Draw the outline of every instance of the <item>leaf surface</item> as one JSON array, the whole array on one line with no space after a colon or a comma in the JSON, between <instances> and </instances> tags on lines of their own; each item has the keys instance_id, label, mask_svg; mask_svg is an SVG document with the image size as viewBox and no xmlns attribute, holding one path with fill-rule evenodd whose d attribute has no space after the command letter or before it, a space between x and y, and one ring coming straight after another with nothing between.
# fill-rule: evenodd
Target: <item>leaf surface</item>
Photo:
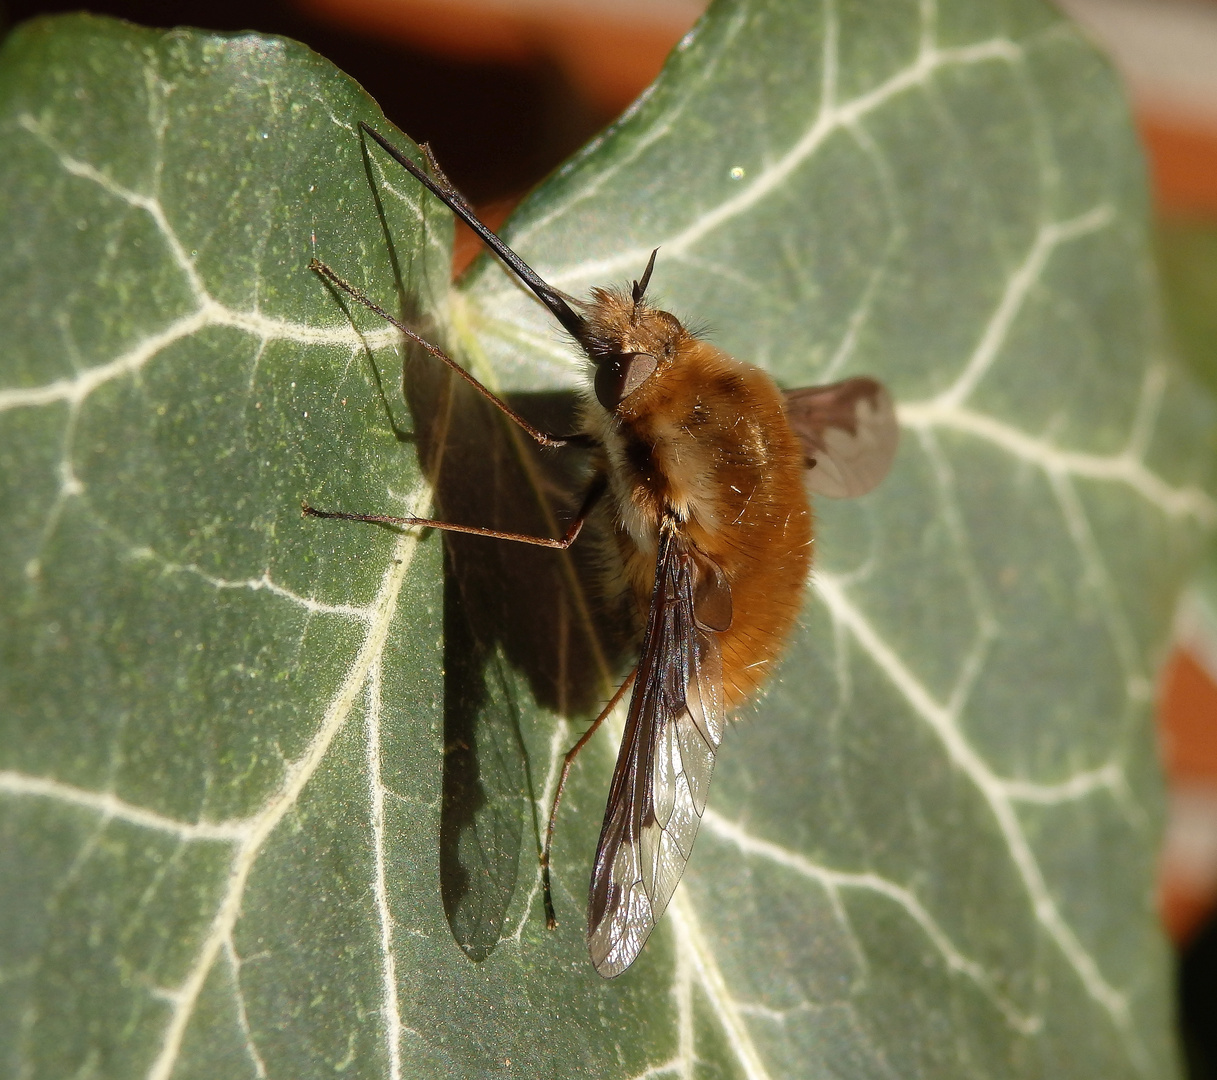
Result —
<instances>
[{"instance_id":1,"label":"leaf surface","mask_svg":"<svg viewBox=\"0 0 1217 1080\"><path fill-rule=\"evenodd\" d=\"M1160 793L1148 718L1153 679L1179 586L1217 512L1207 484L1211 404L1164 356L1149 266L1138 154L1111 74L1058 15L1034 2L824 5L758 0L715 5L643 101L524 204L506 234L543 276L570 293L635 277L660 245L653 294L791 387L867 372L897 396L905 436L893 476L863 501L818 504L817 577L802 625L767 692L726 735L697 849L669 911L638 964L610 984L593 974L581 937L587 874L616 747L602 736L579 761L558 825L556 934L545 932L535 869L540 825L562 755L628 659L627 643L588 583L594 552L554 553L301 518L298 504L445 518L553 534L576 496L579 462L528 453L521 439L363 310L349 311L306 268L313 254L448 346L540 423L567 423L583 367L535 305L488 262L450 291L448 216L355 134L356 120L386 125L359 87L302 47L268 38L156 33L86 16L30 24L9 37L0 58L3 372L0 376L0 860L0 1040L7 1072L35 1076L287 1076L1142 1077L1172 1075L1168 956L1151 908Z\"/></svg>"}]
</instances>

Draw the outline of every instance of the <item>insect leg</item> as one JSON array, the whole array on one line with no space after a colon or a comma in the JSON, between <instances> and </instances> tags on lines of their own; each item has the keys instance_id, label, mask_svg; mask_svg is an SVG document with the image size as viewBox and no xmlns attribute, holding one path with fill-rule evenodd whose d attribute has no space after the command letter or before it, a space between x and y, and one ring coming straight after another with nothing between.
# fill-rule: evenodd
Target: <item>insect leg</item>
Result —
<instances>
[{"instance_id":1,"label":"insect leg","mask_svg":"<svg viewBox=\"0 0 1217 1080\"><path fill-rule=\"evenodd\" d=\"M607 476L599 472L588 486L578 512L561 538L539 537L476 526L462 525L426 518L372 514L361 514L338 511L325 511L314 508L306 502L301 502L302 514L306 516L409 527L426 528L511 541L560 550L567 550L578 536L595 504L607 489Z\"/></svg>"},{"instance_id":2,"label":"insect leg","mask_svg":"<svg viewBox=\"0 0 1217 1080\"><path fill-rule=\"evenodd\" d=\"M439 347L429 342L390 314L368 297L359 289L342 278L328 265L314 258L309 262L309 268L324 278L341 291L385 320L412 341L419 345L446 365L539 444L548 447L558 447L582 441L582 438L553 436L535 427L486 387Z\"/></svg>"},{"instance_id":3,"label":"insect leg","mask_svg":"<svg viewBox=\"0 0 1217 1080\"><path fill-rule=\"evenodd\" d=\"M588 729L566 754L550 810L541 860L543 895L547 929L556 929L557 923L552 897L550 874L550 857L558 807L571 769L578 754L621 700L636 678L637 670L636 665Z\"/></svg>"}]
</instances>

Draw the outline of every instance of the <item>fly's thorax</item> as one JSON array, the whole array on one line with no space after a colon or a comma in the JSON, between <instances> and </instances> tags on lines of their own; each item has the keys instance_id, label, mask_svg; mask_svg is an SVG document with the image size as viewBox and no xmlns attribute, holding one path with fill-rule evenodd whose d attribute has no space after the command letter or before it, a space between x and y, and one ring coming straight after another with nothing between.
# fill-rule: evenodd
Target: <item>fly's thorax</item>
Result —
<instances>
[{"instance_id":1,"label":"fly's thorax","mask_svg":"<svg viewBox=\"0 0 1217 1080\"><path fill-rule=\"evenodd\" d=\"M611 410L589 400L585 410L585 428L604 447L614 494L621 503L628 530L654 547L655 530L664 512L673 512L681 521L693 521L710 530L736 519L775 468L801 488L802 455L786 421L780 392L764 372L686 334L650 377ZM638 529L629 519L641 516Z\"/></svg>"}]
</instances>

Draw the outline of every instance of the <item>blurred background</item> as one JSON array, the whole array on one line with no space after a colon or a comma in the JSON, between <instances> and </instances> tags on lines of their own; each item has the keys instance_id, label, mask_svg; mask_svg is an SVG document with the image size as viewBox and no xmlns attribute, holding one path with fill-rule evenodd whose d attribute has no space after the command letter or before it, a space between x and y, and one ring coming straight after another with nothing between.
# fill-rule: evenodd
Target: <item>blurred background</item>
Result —
<instances>
[{"instance_id":1,"label":"blurred background","mask_svg":"<svg viewBox=\"0 0 1217 1080\"><path fill-rule=\"evenodd\" d=\"M152 26L192 25L220 30L251 29L290 36L311 46L360 81L397 125L419 141L428 140L450 176L495 227L528 190L623 110L657 74L668 52L691 27L705 6L702 0L132 0L11 0L0 8L8 23L82 7ZM1145 148L1155 205L1157 245L1167 311L1178 352L1217 395L1217 0L1060 0L1062 6L1112 58L1126 83ZM1161 869L1160 906L1165 926L1180 952L1181 1009L1192 1080L1217 1078L1217 573L1210 588L1196 588L1179 607L1175 648L1161 674L1159 713L1162 751L1170 779L1170 820ZM471 233L459 233L453 271L460 272L478 251Z\"/></svg>"},{"instance_id":2,"label":"blurred background","mask_svg":"<svg viewBox=\"0 0 1217 1080\"><path fill-rule=\"evenodd\" d=\"M1060 0L1062 6L1111 57L1124 78L1145 149L1155 205L1157 246L1166 308L1177 351L1202 380L1217 393L1217 0ZM1158 713L1161 747L1169 778L1169 823L1161 862L1159 897L1163 922L1180 952L1180 1005L1191 1080L1217 1079L1217 605L1216 577L1185 596L1176 619L1176 646L1160 676Z\"/></svg>"}]
</instances>

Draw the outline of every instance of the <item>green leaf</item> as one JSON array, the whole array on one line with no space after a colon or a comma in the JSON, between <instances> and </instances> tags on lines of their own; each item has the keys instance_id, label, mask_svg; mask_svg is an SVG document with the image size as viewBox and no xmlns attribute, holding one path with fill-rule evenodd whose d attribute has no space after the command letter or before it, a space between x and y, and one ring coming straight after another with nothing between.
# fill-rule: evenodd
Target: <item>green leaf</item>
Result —
<instances>
[{"instance_id":1,"label":"green leaf","mask_svg":"<svg viewBox=\"0 0 1217 1080\"><path fill-rule=\"evenodd\" d=\"M577 454L530 454L521 438L363 309L349 311L306 267L313 255L452 349L538 423L567 420L583 367L533 302L489 262L448 290L448 215L355 131L362 118L408 146L353 83L302 47L273 39L152 32L86 16L28 24L0 53L0 323L5 329L0 399L0 1051L6 1072L34 1077L396 1076L1172 1076L1168 955L1151 909L1160 794L1148 718L1153 679L1179 587L1217 514L1207 483L1213 415L1209 401L1164 355L1154 299L1138 155L1113 76L1057 14L1033 2L809 6L788 0L717 3L641 103L522 206L507 236L542 274L568 292L635 277L659 244L654 294L790 387L869 371L896 393L906 434L893 476L863 501L818 505L816 588L778 675L726 738L698 847L673 904L639 962L613 983L594 975L581 940L585 885L616 746L600 735L577 763L561 812L555 859L559 931L544 930L535 854L561 756L629 657L587 574L594 550L563 555L300 517L299 503L552 531L576 495Z\"/></svg>"}]
</instances>

